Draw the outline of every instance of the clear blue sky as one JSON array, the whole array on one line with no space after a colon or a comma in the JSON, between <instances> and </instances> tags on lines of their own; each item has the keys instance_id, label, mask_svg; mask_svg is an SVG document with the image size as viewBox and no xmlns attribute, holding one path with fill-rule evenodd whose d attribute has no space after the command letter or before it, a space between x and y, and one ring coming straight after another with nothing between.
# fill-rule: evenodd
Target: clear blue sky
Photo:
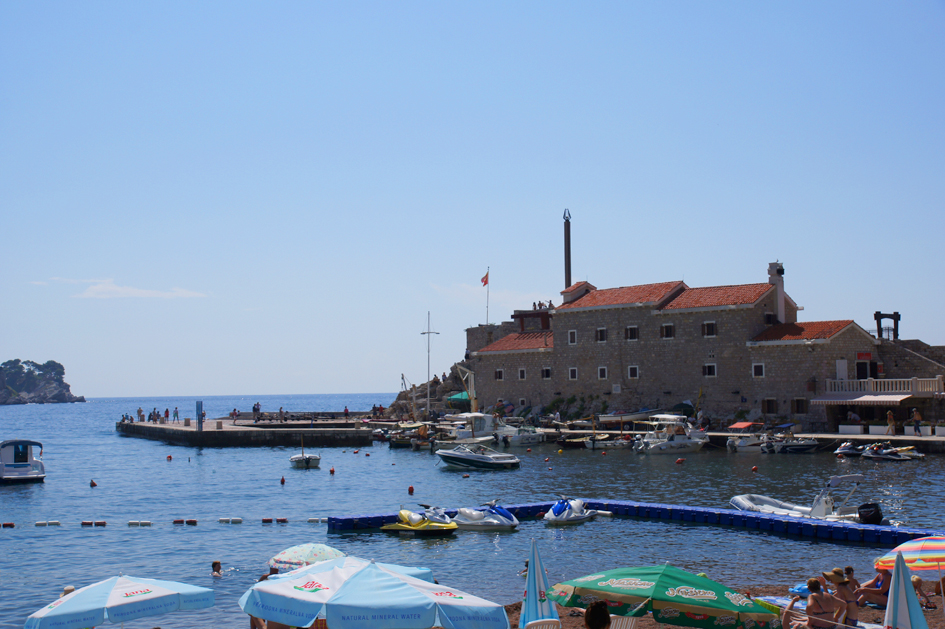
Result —
<instances>
[{"instance_id":1,"label":"clear blue sky","mask_svg":"<svg viewBox=\"0 0 945 629\"><path fill-rule=\"evenodd\" d=\"M74 393L92 396L255 394L396 391L403 372L413 384L426 380L426 315L433 313L432 370L442 372L463 355L466 327L485 322L486 292L479 279L491 267L490 319L496 322L539 299L559 301L563 283L562 211L573 215L573 276L602 288L681 279L691 286L764 282L769 261L784 262L786 287L807 320L852 319L871 330L874 310L902 312L902 336L945 345L942 236L945 217L945 4L939 2L609 2L589 3L15 2L0 3L0 293L0 357L63 362Z\"/></svg>"}]
</instances>

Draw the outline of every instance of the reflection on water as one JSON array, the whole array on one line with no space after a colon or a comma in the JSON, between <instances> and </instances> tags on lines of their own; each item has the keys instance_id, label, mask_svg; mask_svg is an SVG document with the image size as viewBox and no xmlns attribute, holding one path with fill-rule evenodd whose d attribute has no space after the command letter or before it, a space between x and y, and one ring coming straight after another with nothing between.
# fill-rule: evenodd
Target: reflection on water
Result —
<instances>
[{"instance_id":1,"label":"reflection on water","mask_svg":"<svg viewBox=\"0 0 945 629\"><path fill-rule=\"evenodd\" d=\"M604 519L574 527L552 528L531 520L512 533L458 532L453 538L429 540L379 534L327 535L325 525L307 525L306 518L391 512L423 502L449 507L472 506L497 497L507 504L554 500L557 494L603 499L624 499L724 508L733 495L751 492L806 505L830 475L857 472L867 476L854 502L880 501L887 516L915 526L942 528L942 456L902 464L837 459L827 452L809 455L734 455L718 449L688 455L681 466L671 457L631 453L570 450L559 455L552 445L515 450L524 462L520 471L470 473L470 477L441 467L436 456L378 445L360 450L322 449L322 470L293 470L287 464L293 448L196 449L116 436L112 420L137 408L186 406L176 399L98 401L84 405L0 408L0 439L33 438L45 443L46 484L0 487L0 521L16 521L17 529L0 529L0 627L22 627L28 614L56 598L64 585L82 586L118 573L178 580L215 588L217 604L212 611L173 614L129 624L125 627L235 627L246 622L235 601L264 570L268 559L285 547L308 541L322 541L357 557L430 567L439 581L499 602L519 599L525 581L517 575L527 557L530 539L537 539L552 583L613 567L669 562L737 587L763 583L794 583L826 569L851 564L866 576L872 559L887 549L779 537L736 529L632 519ZM326 403L321 395L266 399L263 405L303 411ZM250 406L256 398L212 398L205 401L211 416ZM374 403L389 404L389 398L341 396L329 408L369 408ZM210 578L210 562L218 558L229 571L223 579ZM107 528L80 529L79 520L108 520ZM61 519L62 528L35 528L33 521ZM289 525L261 525L262 517L288 517ZM173 518L198 518L197 527L172 526ZM151 529L127 528L127 520L153 520ZM244 517L243 525L218 524L219 517Z\"/></svg>"}]
</instances>

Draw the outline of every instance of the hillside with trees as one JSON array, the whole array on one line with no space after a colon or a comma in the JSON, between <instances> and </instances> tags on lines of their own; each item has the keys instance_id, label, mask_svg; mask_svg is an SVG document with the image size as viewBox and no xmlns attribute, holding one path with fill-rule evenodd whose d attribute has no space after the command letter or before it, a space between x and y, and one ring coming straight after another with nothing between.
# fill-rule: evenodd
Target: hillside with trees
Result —
<instances>
[{"instance_id":1,"label":"hillside with trees","mask_svg":"<svg viewBox=\"0 0 945 629\"><path fill-rule=\"evenodd\" d=\"M41 364L27 360L13 359L0 364L0 405L23 404L35 403L39 404L56 403L85 402L85 397L71 394L70 385L64 381L65 370L62 364L51 360Z\"/></svg>"}]
</instances>

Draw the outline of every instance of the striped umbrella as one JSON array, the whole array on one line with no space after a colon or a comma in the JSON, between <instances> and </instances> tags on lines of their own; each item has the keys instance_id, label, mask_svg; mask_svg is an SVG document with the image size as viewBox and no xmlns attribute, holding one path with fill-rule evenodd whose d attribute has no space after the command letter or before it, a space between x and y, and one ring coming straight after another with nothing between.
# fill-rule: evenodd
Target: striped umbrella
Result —
<instances>
[{"instance_id":1,"label":"striped umbrella","mask_svg":"<svg viewBox=\"0 0 945 629\"><path fill-rule=\"evenodd\" d=\"M318 543L304 543L284 550L269 560L269 566L283 570L292 570L305 566L345 556L343 552L329 546Z\"/></svg>"},{"instance_id":2,"label":"striped umbrella","mask_svg":"<svg viewBox=\"0 0 945 629\"><path fill-rule=\"evenodd\" d=\"M940 568L945 567L945 536L936 536L915 539L901 544L891 551L876 560L874 565L878 569L886 569L892 571L895 565L897 555L901 553L906 564L914 572L929 571L939 572Z\"/></svg>"}]
</instances>

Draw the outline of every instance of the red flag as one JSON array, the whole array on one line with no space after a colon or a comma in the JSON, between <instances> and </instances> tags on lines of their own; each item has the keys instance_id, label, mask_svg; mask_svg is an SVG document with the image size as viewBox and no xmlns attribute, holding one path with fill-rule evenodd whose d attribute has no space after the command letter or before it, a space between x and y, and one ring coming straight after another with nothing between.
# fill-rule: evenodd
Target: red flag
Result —
<instances>
[{"instance_id":1,"label":"red flag","mask_svg":"<svg viewBox=\"0 0 945 629\"><path fill-rule=\"evenodd\" d=\"M481 278L482 285L485 286L489 283L489 272L487 272L486 275Z\"/></svg>"}]
</instances>

